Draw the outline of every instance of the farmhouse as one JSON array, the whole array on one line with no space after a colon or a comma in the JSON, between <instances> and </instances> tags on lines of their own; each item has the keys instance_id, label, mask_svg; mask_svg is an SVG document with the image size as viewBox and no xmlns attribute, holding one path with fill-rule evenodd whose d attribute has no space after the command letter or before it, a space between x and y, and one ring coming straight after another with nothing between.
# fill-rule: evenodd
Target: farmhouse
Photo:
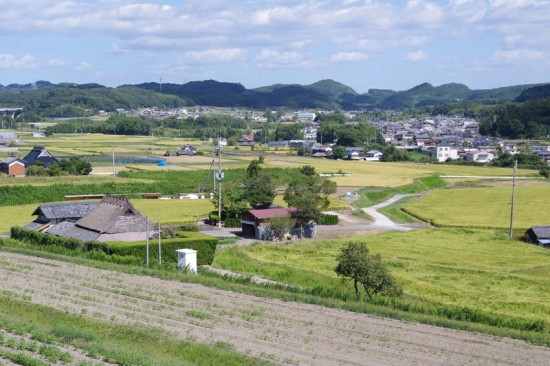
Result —
<instances>
[{"instance_id":1,"label":"farmhouse","mask_svg":"<svg viewBox=\"0 0 550 366\"><path fill-rule=\"evenodd\" d=\"M196 154L197 153L197 149L194 146L187 144L178 150L176 154L179 156L184 155L188 156L192 156Z\"/></svg>"},{"instance_id":2,"label":"farmhouse","mask_svg":"<svg viewBox=\"0 0 550 366\"><path fill-rule=\"evenodd\" d=\"M242 232L243 236L252 236L257 239L262 240L269 240L271 237L271 233L269 220L275 217L291 216L298 210L295 208L269 208L267 209L255 209L247 211L243 216L241 221L242 227Z\"/></svg>"},{"instance_id":3,"label":"farmhouse","mask_svg":"<svg viewBox=\"0 0 550 366\"><path fill-rule=\"evenodd\" d=\"M48 167L54 163L61 163L58 159L54 157L47 151L45 147L38 146L33 148L33 150L22 159L26 162L27 166L38 165L43 165L44 167Z\"/></svg>"},{"instance_id":4,"label":"farmhouse","mask_svg":"<svg viewBox=\"0 0 550 366\"><path fill-rule=\"evenodd\" d=\"M254 140L254 136L253 134L249 134L247 135L243 135L239 141L239 145L242 146L252 146L255 144Z\"/></svg>"},{"instance_id":5,"label":"farmhouse","mask_svg":"<svg viewBox=\"0 0 550 366\"><path fill-rule=\"evenodd\" d=\"M42 204L32 214L38 216L36 220L30 223L24 227L60 236L76 238L82 240L96 240L101 242L110 241L132 241L145 240L148 232L146 218L138 212L128 200L110 196L106 196L101 201L89 202L77 202Z\"/></svg>"},{"instance_id":6,"label":"farmhouse","mask_svg":"<svg viewBox=\"0 0 550 366\"><path fill-rule=\"evenodd\" d=\"M26 169L26 163L22 160L15 157L9 157L0 161L0 172L4 173L11 176L17 177L21 177L25 176Z\"/></svg>"},{"instance_id":7,"label":"farmhouse","mask_svg":"<svg viewBox=\"0 0 550 366\"><path fill-rule=\"evenodd\" d=\"M533 226L527 230L526 234L528 242L546 248L550 249L550 226Z\"/></svg>"}]
</instances>

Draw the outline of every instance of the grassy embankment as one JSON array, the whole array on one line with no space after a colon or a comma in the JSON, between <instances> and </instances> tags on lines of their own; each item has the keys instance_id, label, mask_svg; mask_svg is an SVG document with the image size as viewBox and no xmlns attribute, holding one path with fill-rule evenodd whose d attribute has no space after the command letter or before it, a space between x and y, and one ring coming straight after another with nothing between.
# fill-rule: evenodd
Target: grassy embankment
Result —
<instances>
[{"instance_id":1,"label":"grassy embankment","mask_svg":"<svg viewBox=\"0 0 550 366\"><path fill-rule=\"evenodd\" d=\"M403 286L405 294L404 298L388 305L405 311L443 315L448 310L449 318L485 323L484 317L499 317L502 327L515 327L513 322L527 320L548 325L550 321L550 252L525 243L508 240L505 234L487 230L447 229L432 229L401 233L386 233L356 240L366 240L372 252L381 254L392 273ZM260 276L311 289L316 289L320 293L332 293L342 297L347 290L351 302L352 283L344 283L335 275L336 257L345 240L326 241L303 241L280 245L267 244L226 250L215 258L214 266ZM548 337L547 327L544 333Z\"/></svg>"}]
</instances>

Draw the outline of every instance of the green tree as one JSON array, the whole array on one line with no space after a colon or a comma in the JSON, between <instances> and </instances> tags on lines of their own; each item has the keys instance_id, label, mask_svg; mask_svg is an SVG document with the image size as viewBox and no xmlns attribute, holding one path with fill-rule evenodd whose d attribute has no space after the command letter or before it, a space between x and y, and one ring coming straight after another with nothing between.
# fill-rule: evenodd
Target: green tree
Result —
<instances>
[{"instance_id":1,"label":"green tree","mask_svg":"<svg viewBox=\"0 0 550 366\"><path fill-rule=\"evenodd\" d=\"M303 230L304 226L309 224L318 222L322 214L322 210L327 209L330 203L328 196L336 191L336 184L328 179L320 177L315 171L314 167L309 166L305 166L300 169L300 173L289 185L284 194L284 199L288 206L298 208L295 217L297 222Z\"/></svg>"},{"instance_id":2,"label":"green tree","mask_svg":"<svg viewBox=\"0 0 550 366\"><path fill-rule=\"evenodd\" d=\"M60 169L72 175L85 175L89 174L92 170L91 163L86 161L80 157L71 157L70 159L61 161Z\"/></svg>"},{"instance_id":3,"label":"green tree","mask_svg":"<svg viewBox=\"0 0 550 366\"><path fill-rule=\"evenodd\" d=\"M270 227L273 237L280 240L284 238L284 237L296 224L296 220L289 216L281 216L279 217L275 217L270 219Z\"/></svg>"},{"instance_id":4,"label":"green tree","mask_svg":"<svg viewBox=\"0 0 550 366\"><path fill-rule=\"evenodd\" d=\"M338 263L335 269L336 275L353 280L355 292L358 300L360 296L359 293L358 284L362 285L369 299L374 295L380 293L392 296L402 296L402 288L395 280L383 264L380 255L372 255L364 242L350 241L345 244L337 258Z\"/></svg>"},{"instance_id":5,"label":"green tree","mask_svg":"<svg viewBox=\"0 0 550 366\"><path fill-rule=\"evenodd\" d=\"M243 211L247 210L249 207L248 201L245 198L245 192L242 186L238 184L224 184L222 187L222 198L221 202L222 218L237 218L241 217ZM217 191L211 201L215 207L218 207L218 193Z\"/></svg>"},{"instance_id":6,"label":"green tree","mask_svg":"<svg viewBox=\"0 0 550 366\"><path fill-rule=\"evenodd\" d=\"M344 147L340 146L338 146L333 149L333 158L336 159L342 159L347 158L347 153Z\"/></svg>"},{"instance_id":7,"label":"green tree","mask_svg":"<svg viewBox=\"0 0 550 366\"><path fill-rule=\"evenodd\" d=\"M252 160L246 170L246 176L242 183L244 187L245 200L248 201L253 208L271 204L276 196L275 185L270 174L263 173L259 160Z\"/></svg>"}]
</instances>

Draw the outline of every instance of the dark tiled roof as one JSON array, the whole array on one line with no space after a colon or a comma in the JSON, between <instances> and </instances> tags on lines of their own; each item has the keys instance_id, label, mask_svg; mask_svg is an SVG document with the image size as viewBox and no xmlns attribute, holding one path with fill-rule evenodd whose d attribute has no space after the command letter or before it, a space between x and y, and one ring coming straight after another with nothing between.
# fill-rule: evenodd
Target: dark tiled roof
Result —
<instances>
[{"instance_id":1,"label":"dark tiled roof","mask_svg":"<svg viewBox=\"0 0 550 366\"><path fill-rule=\"evenodd\" d=\"M45 232L59 236L76 238L83 241L96 240L100 234L96 232L81 228L79 228L73 220L65 220L58 224L54 225L46 230Z\"/></svg>"},{"instance_id":2,"label":"dark tiled roof","mask_svg":"<svg viewBox=\"0 0 550 366\"><path fill-rule=\"evenodd\" d=\"M28 166L35 165L40 161L44 166L48 166L54 163L59 163L60 161L54 157L43 147L37 146L39 147L34 147L32 151L23 159L27 164Z\"/></svg>"},{"instance_id":3,"label":"dark tiled roof","mask_svg":"<svg viewBox=\"0 0 550 366\"><path fill-rule=\"evenodd\" d=\"M54 219L67 219L71 218L75 219L83 217L97 206L99 205L100 201L89 201L85 202L79 202L57 203L41 204L33 213L33 215L38 215L42 213L45 217L51 220Z\"/></svg>"},{"instance_id":4,"label":"dark tiled roof","mask_svg":"<svg viewBox=\"0 0 550 366\"><path fill-rule=\"evenodd\" d=\"M18 161L26 165L24 161L16 157L11 156L13 157L8 157L0 161L0 164L4 164L8 165Z\"/></svg>"},{"instance_id":5,"label":"dark tiled roof","mask_svg":"<svg viewBox=\"0 0 550 366\"><path fill-rule=\"evenodd\" d=\"M146 232L146 218L139 213L128 200L115 197L105 197L100 204L79 220L77 222L77 226L95 231L99 233L105 233L109 234L131 232Z\"/></svg>"},{"instance_id":6,"label":"dark tiled roof","mask_svg":"<svg viewBox=\"0 0 550 366\"><path fill-rule=\"evenodd\" d=\"M534 226L531 228L532 230L539 240L542 239L550 239L550 226Z\"/></svg>"},{"instance_id":7,"label":"dark tiled roof","mask_svg":"<svg viewBox=\"0 0 550 366\"><path fill-rule=\"evenodd\" d=\"M251 214L258 219L267 219L275 217L286 216L290 215L297 211L297 209L295 208L271 208L269 209L265 209L249 210L250 214Z\"/></svg>"},{"instance_id":8,"label":"dark tiled roof","mask_svg":"<svg viewBox=\"0 0 550 366\"><path fill-rule=\"evenodd\" d=\"M24 228L35 230L37 230L41 228L45 225L49 223L48 222L38 221L40 220L35 220L25 225Z\"/></svg>"}]
</instances>

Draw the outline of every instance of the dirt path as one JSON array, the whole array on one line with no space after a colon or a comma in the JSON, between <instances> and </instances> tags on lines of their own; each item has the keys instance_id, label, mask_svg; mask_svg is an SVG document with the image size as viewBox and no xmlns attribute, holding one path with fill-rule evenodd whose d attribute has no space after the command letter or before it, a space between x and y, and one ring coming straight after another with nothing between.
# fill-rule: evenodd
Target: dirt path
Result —
<instances>
[{"instance_id":1,"label":"dirt path","mask_svg":"<svg viewBox=\"0 0 550 366\"><path fill-rule=\"evenodd\" d=\"M535 346L516 340L488 336L380 318L317 306L256 297L202 286L96 269L58 261L0 252L0 296L8 296L105 321L162 329L173 337L211 344L222 341L233 344L238 352L266 359L279 364L320 365L456 365L461 364L482 365L495 364L518 365L545 365L550 358L550 348Z\"/></svg>"}]
</instances>

